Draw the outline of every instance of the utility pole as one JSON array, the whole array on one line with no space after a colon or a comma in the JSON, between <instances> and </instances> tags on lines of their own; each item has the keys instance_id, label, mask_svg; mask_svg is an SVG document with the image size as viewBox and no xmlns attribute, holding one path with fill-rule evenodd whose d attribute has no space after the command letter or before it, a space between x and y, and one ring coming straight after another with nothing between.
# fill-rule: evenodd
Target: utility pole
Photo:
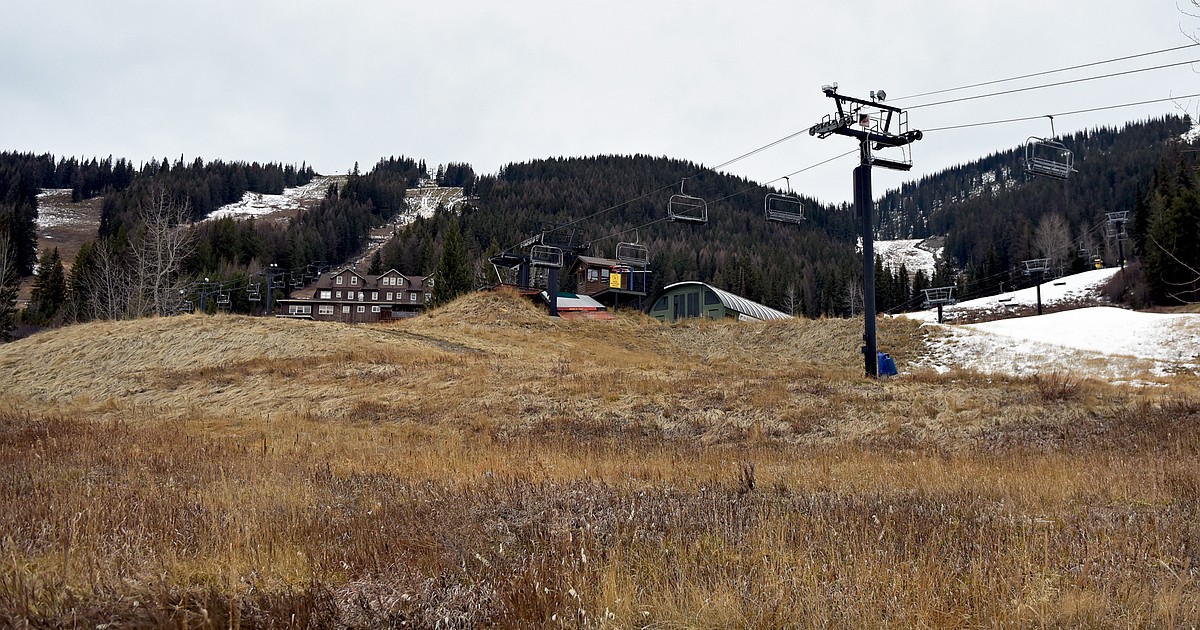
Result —
<instances>
[{"instance_id":1,"label":"utility pole","mask_svg":"<svg viewBox=\"0 0 1200 630\"><path fill-rule=\"evenodd\" d=\"M908 171L913 167L906 151L901 160L884 159L872 153L883 148L903 148L922 138L923 134L918 130L907 130L907 111L882 104L886 96L882 90L870 92L870 101L837 94L837 84L822 86L823 93L835 101L837 113L825 116L822 122L810 128L810 134L823 139L834 134L852 137L859 140L860 163L853 171L854 198L857 218L861 218L861 236L863 243L864 340L862 348L866 376L873 378L878 377L874 275L873 206L871 168L877 166L893 170Z\"/></svg>"}]
</instances>

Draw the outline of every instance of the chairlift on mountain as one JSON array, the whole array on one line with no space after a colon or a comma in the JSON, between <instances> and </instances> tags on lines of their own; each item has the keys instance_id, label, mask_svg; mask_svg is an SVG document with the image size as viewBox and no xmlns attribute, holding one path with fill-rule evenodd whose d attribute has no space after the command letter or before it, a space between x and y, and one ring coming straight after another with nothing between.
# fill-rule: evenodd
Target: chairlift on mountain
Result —
<instances>
[{"instance_id":1,"label":"chairlift on mountain","mask_svg":"<svg viewBox=\"0 0 1200 630\"><path fill-rule=\"evenodd\" d=\"M667 208L669 220L677 222L701 224L706 224L708 219L707 203L701 198L684 194L683 189L686 178L681 183L680 192L670 197Z\"/></svg>"},{"instance_id":2,"label":"chairlift on mountain","mask_svg":"<svg viewBox=\"0 0 1200 630\"><path fill-rule=\"evenodd\" d=\"M803 206L799 198L792 194L789 177L783 177L787 182L787 194L771 192L765 196L764 203L765 217L767 221L796 224L801 223L804 219Z\"/></svg>"},{"instance_id":3,"label":"chairlift on mountain","mask_svg":"<svg viewBox=\"0 0 1200 630\"><path fill-rule=\"evenodd\" d=\"M261 299L260 289L258 283L248 286L248 294L247 299L251 302L259 302Z\"/></svg>"},{"instance_id":4,"label":"chairlift on mountain","mask_svg":"<svg viewBox=\"0 0 1200 630\"><path fill-rule=\"evenodd\" d=\"M563 265L563 252L561 248L555 246L538 243L531 246L530 253L530 265L539 268L561 268Z\"/></svg>"},{"instance_id":5,"label":"chairlift on mountain","mask_svg":"<svg viewBox=\"0 0 1200 630\"><path fill-rule=\"evenodd\" d=\"M615 257L617 261L622 263L631 267L644 268L649 265L649 251L647 247L640 243L640 235L631 242L619 242L616 247Z\"/></svg>"},{"instance_id":6,"label":"chairlift on mountain","mask_svg":"<svg viewBox=\"0 0 1200 630\"><path fill-rule=\"evenodd\" d=\"M1035 137L1031 137L1026 141L1025 150L1024 167L1026 172L1035 175L1040 175L1063 180L1067 179L1071 173L1075 171L1073 167L1073 154L1061 143L1050 139ZM1050 120L1052 133L1050 137L1054 137L1053 116L1047 116Z\"/></svg>"}]
</instances>

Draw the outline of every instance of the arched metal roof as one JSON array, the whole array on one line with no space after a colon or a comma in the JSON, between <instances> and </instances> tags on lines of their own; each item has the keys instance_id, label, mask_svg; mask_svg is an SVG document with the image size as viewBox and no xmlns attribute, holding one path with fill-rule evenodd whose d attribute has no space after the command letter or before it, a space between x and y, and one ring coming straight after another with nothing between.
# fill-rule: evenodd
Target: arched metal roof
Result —
<instances>
[{"instance_id":1,"label":"arched metal roof","mask_svg":"<svg viewBox=\"0 0 1200 630\"><path fill-rule=\"evenodd\" d=\"M786 319L792 319L790 315L734 294L699 281L683 281L664 287L660 296L678 287L692 285L703 287L712 291L717 295L726 309L736 312L743 316L762 321Z\"/></svg>"}]
</instances>

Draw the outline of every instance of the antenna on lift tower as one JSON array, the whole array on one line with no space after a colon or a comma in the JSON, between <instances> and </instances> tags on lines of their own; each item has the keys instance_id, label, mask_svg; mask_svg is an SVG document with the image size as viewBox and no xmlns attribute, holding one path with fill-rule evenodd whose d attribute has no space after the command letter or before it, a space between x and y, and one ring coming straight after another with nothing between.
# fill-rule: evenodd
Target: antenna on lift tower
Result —
<instances>
[{"instance_id":1,"label":"antenna on lift tower","mask_svg":"<svg viewBox=\"0 0 1200 630\"><path fill-rule=\"evenodd\" d=\"M855 168L853 177L856 214L861 220L861 234L863 242L864 343L862 347L866 376L874 378L880 373L876 339L876 316L874 282L873 209L871 187L871 167L877 166L893 170L908 171L912 166L908 145L924 137L921 131L908 129L907 112L899 108L885 105L886 94L883 90L871 91L870 101L838 94L838 85L834 84L822 86L822 92L834 101L837 113L824 116L822 122L809 128L810 134L823 139L836 134L858 139L860 147L860 165ZM896 148L902 150L899 159L884 158L874 155L875 151Z\"/></svg>"}]
</instances>

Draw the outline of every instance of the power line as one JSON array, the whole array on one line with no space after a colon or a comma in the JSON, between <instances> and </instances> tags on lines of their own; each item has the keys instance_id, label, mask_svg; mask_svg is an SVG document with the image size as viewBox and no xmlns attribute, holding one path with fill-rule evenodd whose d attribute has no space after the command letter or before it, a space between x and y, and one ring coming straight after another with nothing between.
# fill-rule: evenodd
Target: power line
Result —
<instances>
[{"instance_id":1,"label":"power line","mask_svg":"<svg viewBox=\"0 0 1200 630\"><path fill-rule=\"evenodd\" d=\"M906 110L911 110L1000 96L1047 88L1127 75L1197 63L1200 59L1192 60L1150 67L1062 81L978 95L920 104L907 107Z\"/></svg>"},{"instance_id":2,"label":"power line","mask_svg":"<svg viewBox=\"0 0 1200 630\"><path fill-rule=\"evenodd\" d=\"M1052 74L1138 58L1200 46L1200 42L1185 45L1115 58L1044 71L1026 74L1002 79L994 80L956 87L937 90L890 99L892 101L896 101L922 97L987 86L1018 80L1037 77Z\"/></svg>"}]
</instances>

